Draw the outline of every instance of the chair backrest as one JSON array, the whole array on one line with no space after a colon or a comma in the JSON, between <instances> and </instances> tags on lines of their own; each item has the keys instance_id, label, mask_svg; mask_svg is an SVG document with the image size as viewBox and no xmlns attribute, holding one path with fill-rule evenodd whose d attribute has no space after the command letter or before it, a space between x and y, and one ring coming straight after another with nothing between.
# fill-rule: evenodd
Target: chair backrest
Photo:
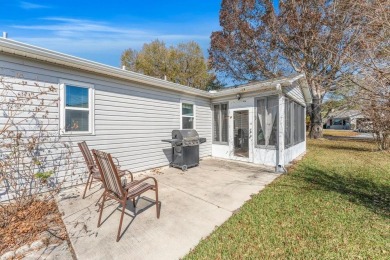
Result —
<instances>
[{"instance_id":1,"label":"chair backrest","mask_svg":"<svg viewBox=\"0 0 390 260\"><path fill-rule=\"evenodd\" d=\"M114 163L110 154L100 151L93 149L92 152L95 159L97 165L101 174L102 180L106 190L107 191L114 194L119 198L123 198L125 196L125 192L121 184L121 181L116 167Z\"/></svg>"},{"instance_id":2,"label":"chair backrest","mask_svg":"<svg viewBox=\"0 0 390 260\"><path fill-rule=\"evenodd\" d=\"M95 163L93 159L93 157L90 151L86 142L84 141L79 143L78 144L79 148L81 151L83 155L85 161L87 165L89 170L91 170L94 166L95 168Z\"/></svg>"}]
</instances>

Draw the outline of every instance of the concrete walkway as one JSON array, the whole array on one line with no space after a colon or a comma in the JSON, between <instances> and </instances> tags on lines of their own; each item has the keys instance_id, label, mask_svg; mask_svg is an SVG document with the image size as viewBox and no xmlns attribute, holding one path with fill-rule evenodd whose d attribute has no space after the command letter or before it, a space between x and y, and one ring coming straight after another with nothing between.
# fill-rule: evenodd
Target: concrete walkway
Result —
<instances>
[{"instance_id":1,"label":"concrete walkway","mask_svg":"<svg viewBox=\"0 0 390 260\"><path fill-rule=\"evenodd\" d=\"M161 214L160 219L156 219L156 210L154 204L154 192L146 192L139 198L135 215L132 203L128 203L122 229L122 236L120 242L115 242L120 216L120 208L118 203L109 202L103 213L103 223L101 227L97 228L98 213L95 204L102 191L99 185L95 185L84 200L81 197L84 186L75 187L64 191L60 194L58 199L60 211L64 213L63 218L72 244L78 259L178 259L184 256L204 238L231 216L233 212L243 205L245 201L249 200L251 194L256 194L280 175L273 173L273 168L262 167L243 163L208 158L201 161L200 166L190 169L184 173L179 169L169 168L143 174L156 176L159 184L159 200L161 204ZM139 180L140 175L134 177Z\"/></svg>"}]
</instances>

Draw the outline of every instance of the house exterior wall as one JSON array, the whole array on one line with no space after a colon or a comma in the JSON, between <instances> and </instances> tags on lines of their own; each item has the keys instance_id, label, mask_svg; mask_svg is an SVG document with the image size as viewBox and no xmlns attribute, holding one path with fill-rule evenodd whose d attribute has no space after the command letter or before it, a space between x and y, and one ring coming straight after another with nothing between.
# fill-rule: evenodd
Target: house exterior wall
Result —
<instances>
[{"instance_id":1,"label":"house exterior wall","mask_svg":"<svg viewBox=\"0 0 390 260\"><path fill-rule=\"evenodd\" d=\"M16 89L34 91L38 90L36 84L45 88L52 86L57 90L46 98L53 101L59 98L59 81L64 80L70 80L94 85L94 112L95 130L93 135L83 135L61 136L61 140L68 140L72 142L76 167L75 168L76 175L68 178L67 183L71 184L82 176L86 169L77 145L78 141L86 141L91 149L99 149L113 154L120 162L122 168L136 172L167 165L170 159L171 153L170 144L161 142L162 139L171 139L171 130L180 128L180 121L181 101L194 103L195 107L195 121L196 129L201 137L205 137L208 141L200 146L200 157L211 156L211 129L212 125L210 99L203 97L197 97L157 88L152 86L137 84L128 81L115 79L53 65L22 58L0 54L0 76L4 81L13 82ZM52 131L54 135L59 132L59 107L54 104L48 108L50 115L50 126L48 131ZM64 171L61 176L67 176ZM21 82L26 81L26 86ZM0 123L5 119L0 118Z\"/></svg>"},{"instance_id":2,"label":"house exterior wall","mask_svg":"<svg viewBox=\"0 0 390 260\"><path fill-rule=\"evenodd\" d=\"M305 105L304 98L299 86L298 84L291 87L284 87L282 93L275 91L271 91L252 93L244 93L239 100L234 96L212 99L212 104L223 103L228 103L229 115L229 139L229 144L212 144L212 156L227 159L244 161L271 166L275 166L279 164L284 165L289 163L306 151L306 142L302 142L288 148L284 148L284 101L283 94L296 101L301 104ZM278 135L280 142L283 147L279 150L278 147L272 148L266 148L255 146L255 135L257 122L255 105L256 98L277 95L279 96L279 131ZM249 138L249 157L247 158L238 157L234 156L233 113L240 110L249 110L249 127L250 131Z\"/></svg>"},{"instance_id":3,"label":"house exterior wall","mask_svg":"<svg viewBox=\"0 0 390 260\"><path fill-rule=\"evenodd\" d=\"M291 162L299 156L305 153L306 151L306 141L300 143L285 149L284 154L284 159L286 163L290 163Z\"/></svg>"},{"instance_id":4,"label":"house exterior wall","mask_svg":"<svg viewBox=\"0 0 390 260\"><path fill-rule=\"evenodd\" d=\"M362 118L362 116L352 116L350 117L340 118L334 117L336 118L332 118L332 122L334 122L334 120L345 120L347 124L343 125L330 125L330 119L328 119L326 125L327 129L344 130L356 130L357 128L357 119Z\"/></svg>"}]
</instances>

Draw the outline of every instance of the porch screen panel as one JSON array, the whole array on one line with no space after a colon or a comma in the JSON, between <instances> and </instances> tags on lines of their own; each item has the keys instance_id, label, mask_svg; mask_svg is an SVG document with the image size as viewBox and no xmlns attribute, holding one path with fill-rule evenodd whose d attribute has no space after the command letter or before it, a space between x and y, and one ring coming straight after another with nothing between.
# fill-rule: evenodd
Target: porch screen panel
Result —
<instances>
[{"instance_id":1,"label":"porch screen panel","mask_svg":"<svg viewBox=\"0 0 390 260\"><path fill-rule=\"evenodd\" d=\"M228 142L228 118L229 120L228 113L228 105L226 104L222 104L220 105L221 111L221 142Z\"/></svg>"},{"instance_id":2,"label":"porch screen panel","mask_svg":"<svg viewBox=\"0 0 390 260\"><path fill-rule=\"evenodd\" d=\"M297 106L298 112L298 142L299 144L302 140L303 120L301 110L302 107L299 105Z\"/></svg>"},{"instance_id":3,"label":"porch screen panel","mask_svg":"<svg viewBox=\"0 0 390 260\"><path fill-rule=\"evenodd\" d=\"M266 141L265 132L265 119L266 115L265 110L265 99L258 99L257 102L257 131L256 135L257 141L257 145L264 145L266 144L265 139Z\"/></svg>"},{"instance_id":4,"label":"porch screen panel","mask_svg":"<svg viewBox=\"0 0 390 260\"><path fill-rule=\"evenodd\" d=\"M219 142L220 140L220 105L214 105L214 127L213 125L214 131L214 141Z\"/></svg>"},{"instance_id":5,"label":"porch screen panel","mask_svg":"<svg viewBox=\"0 0 390 260\"><path fill-rule=\"evenodd\" d=\"M293 130L294 136L293 135L294 140L294 144L296 144L300 141L298 140L299 132L299 117L298 104L294 102L293 104L294 110L294 132Z\"/></svg>"},{"instance_id":6,"label":"porch screen panel","mask_svg":"<svg viewBox=\"0 0 390 260\"><path fill-rule=\"evenodd\" d=\"M286 97L285 108L285 147L289 147L295 145L304 141L306 132L306 119L305 108L301 105L287 98Z\"/></svg>"},{"instance_id":7,"label":"porch screen panel","mask_svg":"<svg viewBox=\"0 0 390 260\"><path fill-rule=\"evenodd\" d=\"M268 144L269 145L274 147L277 143L278 133L277 135L278 125L278 117L277 119L278 111L278 97L276 96L274 97L268 97L267 102L267 114L266 133Z\"/></svg>"},{"instance_id":8,"label":"porch screen panel","mask_svg":"<svg viewBox=\"0 0 390 260\"><path fill-rule=\"evenodd\" d=\"M291 145L291 103L286 97L285 106L285 147L287 147Z\"/></svg>"}]
</instances>

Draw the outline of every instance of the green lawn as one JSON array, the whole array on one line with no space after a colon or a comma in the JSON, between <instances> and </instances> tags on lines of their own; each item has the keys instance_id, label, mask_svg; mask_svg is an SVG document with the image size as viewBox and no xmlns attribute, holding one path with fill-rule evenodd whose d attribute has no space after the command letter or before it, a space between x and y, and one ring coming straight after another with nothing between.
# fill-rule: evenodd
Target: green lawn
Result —
<instances>
[{"instance_id":1,"label":"green lawn","mask_svg":"<svg viewBox=\"0 0 390 260\"><path fill-rule=\"evenodd\" d=\"M327 132L323 140L309 140L307 155L290 169L288 174L282 176L245 204L242 208L187 255L185 259L273 259L277 258L312 259L390 259L390 152L375 152L375 145L367 141L347 139L346 135L337 137L337 132Z\"/></svg>"}]
</instances>

